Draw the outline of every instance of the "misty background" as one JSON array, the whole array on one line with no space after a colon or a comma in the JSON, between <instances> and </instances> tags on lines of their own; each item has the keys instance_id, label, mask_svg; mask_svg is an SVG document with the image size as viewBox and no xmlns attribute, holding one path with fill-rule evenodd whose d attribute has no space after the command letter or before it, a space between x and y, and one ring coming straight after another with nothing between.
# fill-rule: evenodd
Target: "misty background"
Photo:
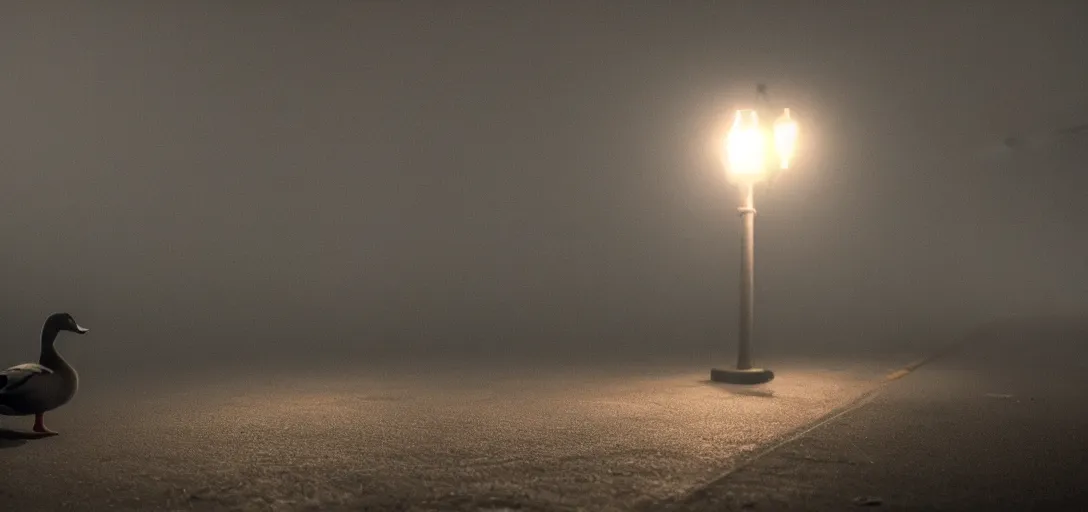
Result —
<instances>
[{"instance_id":1,"label":"misty background","mask_svg":"<svg viewBox=\"0 0 1088 512\"><path fill-rule=\"evenodd\" d=\"M1075 2L520 2L516 1L200 2L40 2L6 5L0 19L0 257L0 355L6 365L36 358L39 326L52 311L67 311L93 331L84 339L61 339L61 350L80 368L115 362L153 367L210 360L261 361L414 356L486 358L523 356L688 357L698 360L732 352L735 339L740 245L736 190L726 182L718 151L732 109L753 103L756 82L767 82L772 101L791 108L802 127L800 160L770 189L757 190L757 355L841 348L880 350L1001 316L1083 312L1088 300L1085 138L1054 142L1033 150L1001 152L1002 139L1088 122L1087 4Z\"/></svg>"}]
</instances>

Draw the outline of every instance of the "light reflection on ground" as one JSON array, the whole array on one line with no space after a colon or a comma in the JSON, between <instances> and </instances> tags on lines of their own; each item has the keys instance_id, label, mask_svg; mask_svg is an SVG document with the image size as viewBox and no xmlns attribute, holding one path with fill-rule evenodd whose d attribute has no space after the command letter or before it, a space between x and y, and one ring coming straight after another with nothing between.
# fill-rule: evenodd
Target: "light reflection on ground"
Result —
<instances>
[{"instance_id":1,"label":"light reflection on ground","mask_svg":"<svg viewBox=\"0 0 1088 512\"><path fill-rule=\"evenodd\" d=\"M526 371L348 375L341 372L296 373L289 378L259 373L152 386L96 386L89 381L76 403L49 418L61 436L0 450L7 462L0 470L0 479L18 490L4 499L14 506L37 495L78 510L102 509L155 510L187 509L290 510L319 507L435 508L472 510L492 502L507 506L618 510L677 493L716 475L729 461L862 395L895 363L839 362L834 372L825 364L778 364L776 381L753 389L709 384L706 368L596 372Z\"/></svg>"}]
</instances>

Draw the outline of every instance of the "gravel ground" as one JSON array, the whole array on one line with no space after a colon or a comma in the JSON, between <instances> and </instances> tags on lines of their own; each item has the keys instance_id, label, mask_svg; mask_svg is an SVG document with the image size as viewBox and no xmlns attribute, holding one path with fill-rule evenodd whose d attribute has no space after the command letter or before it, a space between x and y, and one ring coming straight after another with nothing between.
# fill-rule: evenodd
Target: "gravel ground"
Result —
<instances>
[{"instance_id":1,"label":"gravel ground","mask_svg":"<svg viewBox=\"0 0 1088 512\"><path fill-rule=\"evenodd\" d=\"M733 461L861 396L891 371L910 361L906 354L878 360L850 361L840 359L774 362L778 379L762 387L740 388L708 383L708 367L522 368L499 371L485 367L366 371L332 366L222 372L185 378L166 376L134 382L87 377L76 401L46 418L60 436L41 440L0 439L0 497L6 510L36 511L91 510L241 510L250 511L339 510L625 510L672 497L713 480ZM24 418L5 418L5 425L16 430L29 426Z\"/></svg>"}]
</instances>

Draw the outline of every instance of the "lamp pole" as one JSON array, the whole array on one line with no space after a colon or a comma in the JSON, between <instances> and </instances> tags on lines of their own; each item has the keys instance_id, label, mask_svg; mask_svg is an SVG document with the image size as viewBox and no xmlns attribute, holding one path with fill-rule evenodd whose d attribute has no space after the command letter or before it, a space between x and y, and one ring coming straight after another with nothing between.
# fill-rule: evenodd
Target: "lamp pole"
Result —
<instances>
[{"instance_id":1,"label":"lamp pole","mask_svg":"<svg viewBox=\"0 0 1088 512\"><path fill-rule=\"evenodd\" d=\"M742 222L741 266L740 273L740 305L737 370L748 370L752 369L750 349L752 335L754 328L754 237L756 211L754 207L754 184L750 181L741 185L743 204L738 209Z\"/></svg>"},{"instance_id":2,"label":"lamp pole","mask_svg":"<svg viewBox=\"0 0 1088 512\"><path fill-rule=\"evenodd\" d=\"M740 192L741 206L737 208L742 221L739 315L737 364L735 369L711 369L711 381L735 384L762 384L774 379L774 373L768 369L752 367L751 346L754 327L754 267L755 259L754 242L756 210L754 204L754 193L755 183L766 175L767 167L764 161L765 139L764 128L759 126L759 116L754 110L738 111L726 145L728 171L733 173ZM796 137L796 124L790 119L789 108L774 124L773 137L780 164L779 170L788 168L793 151ZM761 100L765 101L765 87L761 83L757 90Z\"/></svg>"}]
</instances>

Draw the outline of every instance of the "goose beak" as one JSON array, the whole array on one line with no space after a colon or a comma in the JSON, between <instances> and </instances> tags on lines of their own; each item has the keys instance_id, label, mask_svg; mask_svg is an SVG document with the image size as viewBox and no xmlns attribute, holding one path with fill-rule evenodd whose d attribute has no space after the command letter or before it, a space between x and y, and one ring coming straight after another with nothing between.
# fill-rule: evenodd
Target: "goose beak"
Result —
<instances>
[{"instance_id":1,"label":"goose beak","mask_svg":"<svg viewBox=\"0 0 1088 512\"><path fill-rule=\"evenodd\" d=\"M84 334L90 331L88 329L78 325L76 325L76 327L75 331L79 334Z\"/></svg>"}]
</instances>

